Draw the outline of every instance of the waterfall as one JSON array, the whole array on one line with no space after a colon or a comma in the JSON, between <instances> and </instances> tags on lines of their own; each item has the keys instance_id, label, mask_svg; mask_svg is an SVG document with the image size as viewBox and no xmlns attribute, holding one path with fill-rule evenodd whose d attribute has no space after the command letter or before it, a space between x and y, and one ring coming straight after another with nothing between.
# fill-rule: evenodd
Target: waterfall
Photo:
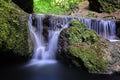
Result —
<instances>
[{"instance_id":1,"label":"waterfall","mask_svg":"<svg viewBox=\"0 0 120 80\"><path fill-rule=\"evenodd\" d=\"M39 61L39 62L44 64L45 63L54 63L55 61L55 54L57 50L57 48L58 38L60 33L64 28L68 27L68 26L67 22L70 22L66 20L68 20L69 19L64 19L62 18L56 19L56 17L49 18L49 20L47 20L48 22L49 23L44 25L44 22L43 24L45 17L46 19L46 16L41 14L33 16L34 15L30 14L28 22L29 27L30 35L32 39L33 45L34 50L32 51L34 52L33 57L31 62L34 64L34 63ZM47 33L47 37L45 36ZM43 28L47 28L48 29L45 29ZM48 30L45 32L43 31ZM46 25L46 27L44 26Z\"/></svg>"},{"instance_id":2,"label":"waterfall","mask_svg":"<svg viewBox=\"0 0 120 80\"><path fill-rule=\"evenodd\" d=\"M81 17L76 17L78 16L73 17L69 16L58 16L50 15L36 14L34 15L30 14L28 22L30 33L33 43L33 48L34 48L33 52L34 52L33 56L33 60L42 61L48 61L55 60L55 55L57 48L58 38L60 33L63 29L68 27L70 21L75 19L78 20L82 21L87 27L89 29L95 30L98 34L99 35L109 40L119 40L119 39L116 35L116 26L114 21L108 21L93 19L88 19Z\"/></svg>"},{"instance_id":3,"label":"waterfall","mask_svg":"<svg viewBox=\"0 0 120 80\"><path fill-rule=\"evenodd\" d=\"M97 34L105 38L106 39L110 40L111 41L116 41L120 39L116 36L116 23L113 21L108 20L108 21L101 20L91 19L83 19L82 22L88 27L86 28L94 30L98 33Z\"/></svg>"}]
</instances>

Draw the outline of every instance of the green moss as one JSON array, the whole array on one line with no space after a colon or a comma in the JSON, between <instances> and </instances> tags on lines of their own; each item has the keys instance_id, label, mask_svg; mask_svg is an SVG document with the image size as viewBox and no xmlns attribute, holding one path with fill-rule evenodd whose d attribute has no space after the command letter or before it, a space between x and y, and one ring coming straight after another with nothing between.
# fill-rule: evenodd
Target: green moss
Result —
<instances>
[{"instance_id":1,"label":"green moss","mask_svg":"<svg viewBox=\"0 0 120 80\"><path fill-rule=\"evenodd\" d=\"M70 43L82 42L86 42L88 44L94 44L97 40L98 42L98 37L95 31L88 30L85 25L81 22L79 21L73 20L70 24L69 35L70 35L69 39Z\"/></svg>"},{"instance_id":2,"label":"green moss","mask_svg":"<svg viewBox=\"0 0 120 80\"><path fill-rule=\"evenodd\" d=\"M102 49L100 48L104 47L99 43L98 39L99 39L95 31L90 30L89 31L86 27L82 22L77 21L73 21L70 23L69 36L69 44L68 49L70 50L68 50L70 54L76 57L81 59L83 62L86 68L88 68L89 71L105 71L107 69L107 65L106 61L103 56L104 54L102 53L104 53Z\"/></svg>"},{"instance_id":3,"label":"green moss","mask_svg":"<svg viewBox=\"0 0 120 80\"><path fill-rule=\"evenodd\" d=\"M106 1L101 1L101 7L102 5L101 11L105 11L106 12L111 13L115 11L115 6L111 4L110 4Z\"/></svg>"},{"instance_id":4,"label":"green moss","mask_svg":"<svg viewBox=\"0 0 120 80\"><path fill-rule=\"evenodd\" d=\"M96 11L99 12L104 12L111 13L115 11L120 9L120 1L118 0L87 0L89 1L89 5L91 9Z\"/></svg>"},{"instance_id":5,"label":"green moss","mask_svg":"<svg viewBox=\"0 0 120 80\"><path fill-rule=\"evenodd\" d=\"M102 1L99 1L101 5L100 11L103 12L111 13L115 11L117 7L117 6L119 3L120 2L116 3L118 1L114 2L112 0L108 0L104 1L100 0Z\"/></svg>"},{"instance_id":6,"label":"green moss","mask_svg":"<svg viewBox=\"0 0 120 80\"><path fill-rule=\"evenodd\" d=\"M17 53L21 55L26 55L28 53L27 49L28 51L27 41L28 37L26 36L28 35L27 32L27 17L28 17L26 13L25 13L16 6L10 2L12 1L10 0L5 0L7 1L1 0L0 1L0 46L1 52L6 52L10 50L11 51L14 53Z\"/></svg>"}]
</instances>

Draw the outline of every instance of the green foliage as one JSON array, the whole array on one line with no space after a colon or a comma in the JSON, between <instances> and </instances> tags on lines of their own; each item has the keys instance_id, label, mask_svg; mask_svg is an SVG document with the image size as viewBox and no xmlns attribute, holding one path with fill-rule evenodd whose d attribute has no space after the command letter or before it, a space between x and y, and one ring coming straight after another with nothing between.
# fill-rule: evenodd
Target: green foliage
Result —
<instances>
[{"instance_id":1,"label":"green foliage","mask_svg":"<svg viewBox=\"0 0 120 80\"><path fill-rule=\"evenodd\" d=\"M97 35L95 31L88 30L85 25L81 22L76 20L73 20L70 24L70 31L69 29L70 34L68 35L70 35L69 39L70 43L82 42L86 42L88 44L94 44L97 40L98 42L98 38Z\"/></svg>"},{"instance_id":2,"label":"green foliage","mask_svg":"<svg viewBox=\"0 0 120 80\"><path fill-rule=\"evenodd\" d=\"M1 52L4 51L2 52L12 51L14 53L19 53L21 55L25 55L29 52L27 51L28 46L26 45L27 43L27 16L28 18L27 14L22 11L16 6L14 8L14 4L11 3L11 0L5 0L7 1L1 0L0 1L0 48ZM24 22L26 18L26 23L24 23ZM21 25L22 24L24 25Z\"/></svg>"},{"instance_id":3,"label":"green foliage","mask_svg":"<svg viewBox=\"0 0 120 80\"><path fill-rule=\"evenodd\" d=\"M82 44L77 43L75 44L73 45L75 46L71 45L73 46L69 46L69 52L73 54L71 55L73 55L78 58L79 58L83 61L86 68L88 68L89 71L105 71L107 67L107 65L106 60L101 57L100 54L101 53L96 53L96 51L95 51L93 46L89 46L85 44L81 43Z\"/></svg>"},{"instance_id":4,"label":"green foliage","mask_svg":"<svg viewBox=\"0 0 120 80\"><path fill-rule=\"evenodd\" d=\"M101 12L102 10L108 12L106 13L111 13L115 11L115 6L111 4L107 4L109 3L106 1L101 1L101 6L102 4Z\"/></svg>"},{"instance_id":5,"label":"green foliage","mask_svg":"<svg viewBox=\"0 0 120 80\"><path fill-rule=\"evenodd\" d=\"M79 2L86 1L84 0L34 0L34 12L37 13L50 14L61 14L70 9L74 9L75 8L75 4L77 4Z\"/></svg>"},{"instance_id":6,"label":"green foliage","mask_svg":"<svg viewBox=\"0 0 120 80\"><path fill-rule=\"evenodd\" d=\"M102 49L103 46L99 43L98 37L95 31L90 30L89 31L86 27L82 22L74 20L74 22L73 20L70 24L69 35L69 44L68 48L69 53L76 57L81 59L83 62L86 68L88 68L89 71L105 71L107 69L107 65L106 61L103 56L104 54L103 55L104 51Z\"/></svg>"},{"instance_id":7,"label":"green foliage","mask_svg":"<svg viewBox=\"0 0 120 80\"><path fill-rule=\"evenodd\" d=\"M86 16L84 17L89 18L97 18L97 15L93 12L88 12Z\"/></svg>"}]
</instances>

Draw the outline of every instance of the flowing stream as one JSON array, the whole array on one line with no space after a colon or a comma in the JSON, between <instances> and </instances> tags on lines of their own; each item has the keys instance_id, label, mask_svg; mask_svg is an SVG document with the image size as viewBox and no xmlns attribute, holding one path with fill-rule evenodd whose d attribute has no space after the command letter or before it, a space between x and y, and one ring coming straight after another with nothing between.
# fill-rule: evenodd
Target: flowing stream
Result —
<instances>
[{"instance_id":1,"label":"flowing stream","mask_svg":"<svg viewBox=\"0 0 120 80\"><path fill-rule=\"evenodd\" d=\"M30 14L28 22L29 26L30 33L33 43L34 49L33 53L34 51L33 57L31 61L32 64L47 63L55 63L56 61L55 59L57 47L58 39L60 33L63 29L68 27L70 21L73 20L79 20L83 22L87 27L89 29L95 30L99 36L101 36L111 41L116 41L120 39L116 36L116 25L114 21L107 21L95 19L89 19L81 17L73 16L75 17L67 16L56 16L52 15L36 14L34 15Z\"/></svg>"}]
</instances>

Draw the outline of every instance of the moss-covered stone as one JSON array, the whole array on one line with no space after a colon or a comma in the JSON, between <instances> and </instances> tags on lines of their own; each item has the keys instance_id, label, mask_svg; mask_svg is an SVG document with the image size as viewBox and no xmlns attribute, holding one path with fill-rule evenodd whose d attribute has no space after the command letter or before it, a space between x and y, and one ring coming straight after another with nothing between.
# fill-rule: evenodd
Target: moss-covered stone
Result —
<instances>
[{"instance_id":1,"label":"moss-covered stone","mask_svg":"<svg viewBox=\"0 0 120 80\"><path fill-rule=\"evenodd\" d=\"M98 41L98 37L95 31L89 30L87 28L83 23L79 21L74 20L70 23L69 36L70 34L69 41L71 43L75 43L84 42L90 45L91 44L93 44Z\"/></svg>"},{"instance_id":2,"label":"moss-covered stone","mask_svg":"<svg viewBox=\"0 0 120 80\"><path fill-rule=\"evenodd\" d=\"M96 11L99 12L106 12L110 13L117 10L118 9L120 9L120 1L118 0L87 0L89 1L89 5L91 9Z\"/></svg>"},{"instance_id":3,"label":"moss-covered stone","mask_svg":"<svg viewBox=\"0 0 120 80\"><path fill-rule=\"evenodd\" d=\"M69 41L68 52L74 56L81 59L83 62L86 68L90 71L105 71L107 68L106 60L103 57L103 51L101 49L102 45L99 44L98 37L95 31L90 30L89 31L86 27L82 22L78 21L72 21L70 24L69 35L70 35L69 37Z\"/></svg>"},{"instance_id":4,"label":"moss-covered stone","mask_svg":"<svg viewBox=\"0 0 120 80\"><path fill-rule=\"evenodd\" d=\"M69 28L64 29L60 34L58 44L58 56L57 54L58 59L62 59L62 61L70 65L75 66L79 68L86 69L91 72L106 73L111 74L113 72L119 72L120 70L120 65L119 67L120 61L120 53L119 42L115 44L116 43L112 43L105 39L97 35L95 31L87 29L85 25L81 22L75 20L70 23Z\"/></svg>"},{"instance_id":5,"label":"moss-covered stone","mask_svg":"<svg viewBox=\"0 0 120 80\"><path fill-rule=\"evenodd\" d=\"M27 52L29 52L28 43L28 31L27 26L28 28L27 22L28 14L27 14L14 4L10 1L12 0L0 0L0 49L1 53L9 52L10 50L10 53L16 53L20 55L26 55L30 54Z\"/></svg>"}]
</instances>

